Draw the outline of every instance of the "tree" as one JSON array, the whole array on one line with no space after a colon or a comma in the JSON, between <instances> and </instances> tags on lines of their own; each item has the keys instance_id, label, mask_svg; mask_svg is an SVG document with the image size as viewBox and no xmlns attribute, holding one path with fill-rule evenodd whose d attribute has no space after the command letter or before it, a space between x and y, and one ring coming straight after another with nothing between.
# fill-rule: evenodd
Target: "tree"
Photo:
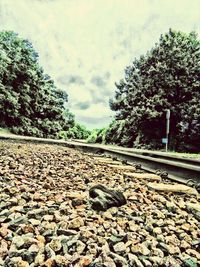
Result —
<instances>
[{"instance_id":1,"label":"tree","mask_svg":"<svg viewBox=\"0 0 200 267\"><path fill-rule=\"evenodd\" d=\"M118 83L114 100L109 101L112 110L116 111L115 119L117 124L122 125L117 142L123 145L130 146L140 146L145 144L149 148L161 148L161 138L165 137L165 115L166 109L171 109L170 142L172 147L178 149L183 149L185 143L190 145L190 149L193 146L197 147L198 141L198 150L200 151L200 115L199 107L200 97L200 43L194 31L188 35L178 31L174 31L170 29L167 34L161 35L159 43L150 51L146 55L134 60L132 64L125 69L125 78Z\"/></svg>"},{"instance_id":2,"label":"tree","mask_svg":"<svg viewBox=\"0 0 200 267\"><path fill-rule=\"evenodd\" d=\"M77 123L74 123L73 127L72 127L65 131L60 131L58 135L59 138L67 140L68 139L87 139L90 134L90 131L86 129L86 127Z\"/></svg>"},{"instance_id":3,"label":"tree","mask_svg":"<svg viewBox=\"0 0 200 267\"><path fill-rule=\"evenodd\" d=\"M33 48L32 44L27 40L19 38L17 34L11 31L0 32L0 112L0 126L5 127L9 127L13 132L26 135L32 135L44 137L53 137L64 128L66 131L73 123L73 117L65 107L65 103L67 102L67 93L58 89L49 75L45 74L43 70L38 63L38 55Z\"/></svg>"}]
</instances>

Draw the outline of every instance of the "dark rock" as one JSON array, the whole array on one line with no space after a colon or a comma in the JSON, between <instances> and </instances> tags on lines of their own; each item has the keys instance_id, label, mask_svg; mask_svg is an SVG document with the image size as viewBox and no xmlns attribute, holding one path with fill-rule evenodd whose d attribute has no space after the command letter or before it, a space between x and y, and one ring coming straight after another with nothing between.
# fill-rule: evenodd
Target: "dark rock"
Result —
<instances>
[{"instance_id":1,"label":"dark rock","mask_svg":"<svg viewBox=\"0 0 200 267\"><path fill-rule=\"evenodd\" d=\"M129 266L127 261L126 258L123 257L115 253L111 252L110 251L109 256L111 256L111 259L112 257L114 261L116 265L116 266L120 266L127 267Z\"/></svg>"},{"instance_id":2,"label":"dark rock","mask_svg":"<svg viewBox=\"0 0 200 267\"><path fill-rule=\"evenodd\" d=\"M16 250L18 249L10 251L8 255L9 255L10 258L17 257L21 257L23 255L25 255L23 254L27 252L27 250L25 249Z\"/></svg>"},{"instance_id":3,"label":"dark rock","mask_svg":"<svg viewBox=\"0 0 200 267\"><path fill-rule=\"evenodd\" d=\"M125 204L126 204L126 200L124 196L120 191L114 190L109 189L102 185L97 185L90 188L89 193L90 199L91 197L92 207L93 209L98 210L104 211L108 209L108 208L115 207L113 206L119 207Z\"/></svg>"},{"instance_id":4,"label":"dark rock","mask_svg":"<svg viewBox=\"0 0 200 267\"><path fill-rule=\"evenodd\" d=\"M66 229L59 228L58 230L57 228L57 235L58 235L73 236L77 234L78 232L74 230Z\"/></svg>"},{"instance_id":5,"label":"dark rock","mask_svg":"<svg viewBox=\"0 0 200 267\"><path fill-rule=\"evenodd\" d=\"M47 230L43 232L43 236L46 237L50 236L50 237L54 235L55 231L56 230L47 229L49 230Z\"/></svg>"},{"instance_id":6,"label":"dark rock","mask_svg":"<svg viewBox=\"0 0 200 267\"><path fill-rule=\"evenodd\" d=\"M84 179L85 184L87 184L91 181L87 178Z\"/></svg>"},{"instance_id":7,"label":"dark rock","mask_svg":"<svg viewBox=\"0 0 200 267\"><path fill-rule=\"evenodd\" d=\"M120 236L112 235L111 236L109 240L109 243L113 245L115 245L115 244L124 240L124 236Z\"/></svg>"},{"instance_id":8,"label":"dark rock","mask_svg":"<svg viewBox=\"0 0 200 267\"><path fill-rule=\"evenodd\" d=\"M61 240L62 248L64 255L68 253L69 250L68 245L68 241L70 241L66 238L64 238Z\"/></svg>"},{"instance_id":9,"label":"dark rock","mask_svg":"<svg viewBox=\"0 0 200 267\"><path fill-rule=\"evenodd\" d=\"M4 211L3 209L1 213L0 211L0 217L2 217L6 216L7 217L13 213L8 209L4 209Z\"/></svg>"},{"instance_id":10,"label":"dark rock","mask_svg":"<svg viewBox=\"0 0 200 267\"><path fill-rule=\"evenodd\" d=\"M37 209L33 210L27 213L28 215L29 220L31 218L40 219L48 212L40 208Z\"/></svg>"},{"instance_id":11,"label":"dark rock","mask_svg":"<svg viewBox=\"0 0 200 267\"><path fill-rule=\"evenodd\" d=\"M8 202L4 202L2 201L0 205L0 211L2 211L0 214L0 216L2 216L2 212L5 212L5 208L7 213L8 212L7 207L8 209L11 205L12 204ZM11 214L10 212L7 216ZM5 214L4 215L5 217Z\"/></svg>"},{"instance_id":12,"label":"dark rock","mask_svg":"<svg viewBox=\"0 0 200 267\"><path fill-rule=\"evenodd\" d=\"M82 199L80 199L76 198L78 199L73 199L72 202L72 206L75 207L83 204L86 202Z\"/></svg>"},{"instance_id":13,"label":"dark rock","mask_svg":"<svg viewBox=\"0 0 200 267\"><path fill-rule=\"evenodd\" d=\"M24 200L29 201L31 200L31 196L30 193L26 192L24 194L23 192L21 196Z\"/></svg>"},{"instance_id":14,"label":"dark rock","mask_svg":"<svg viewBox=\"0 0 200 267\"><path fill-rule=\"evenodd\" d=\"M16 257L11 257L13 258L8 257L5 259L4 264L3 266L8 267L22 266L20 265L17 264L22 261L22 257L18 256ZM21 265L23 266L25 265Z\"/></svg>"},{"instance_id":15,"label":"dark rock","mask_svg":"<svg viewBox=\"0 0 200 267\"><path fill-rule=\"evenodd\" d=\"M8 228L14 231L15 231L20 224L24 224L27 223L28 219L26 216L21 216L17 218L11 221L13 222L10 222Z\"/></svg>"},{"instance_id":16,"label":"dark rock","mask_svg":"<svg viewBox=\"0 0 200 267\"><path fill-rule=\"evenodd\" d=\"M29 263L35 262L34 261L37 254L36 252L31 252L26 250L26 252L25 250L21 256L23 259L24 260L28 262Z\"/></svg>"},{"instance_id":17,"label":"dark rock","mask_svg":"<svg viewBox=\"0 0 200 267\"><path fill-rule=\"evenodd\" d=\"M48 258L51 258L52 256L52 258L56 256L55 252L54 251L50 246L50 243L48 243L45 247L45 251Z\"/></svg>"}]
</instances>

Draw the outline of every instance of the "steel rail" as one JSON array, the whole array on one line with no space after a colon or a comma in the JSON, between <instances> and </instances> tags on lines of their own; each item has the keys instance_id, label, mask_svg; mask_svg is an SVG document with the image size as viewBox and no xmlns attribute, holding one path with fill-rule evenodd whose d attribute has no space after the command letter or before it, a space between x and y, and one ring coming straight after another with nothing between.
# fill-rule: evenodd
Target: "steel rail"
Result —
<instances>
[{"instance_id":1,"label":"steel rail","mask_svg":"<svg viewBox=\"0 0 200 267\"><path fill-rule=\"evenodd\" d=\"M192 179L196 184L200 183L200 160L171 155L162 152L135 150L131 151L130 149L122 148L96 144L88 144L83 142L73 141L67 141L51 139L38 138L10 135L0 135L0 139L15 141L26 142L44 143L49 144L53 144L76 148L77 149L94 153L101 153L118 159L127 161L130 164L141 164L141 168L154 173L159 170L162 172L167 172L170 179L181 182L186 184L189 179Z\"/></svg>"},{"instance_id":2,"label":"steel rail","mask_svg":"<svg viewBox=\"0 0 200 267\"><path fill-rule=\"evenodd\" d=\"M162 172L167 172L170 179L178 181L183 183L187 183L188 180L192 179L194 182L199 183L200 181L200 166L194 165L190 163L189 164L180 162L178 160L174 161L170 160L167 157L166 159L162 158L156 158L128 152L113 150L110 149L106 151L106 153L114 156L118 154L118 157L122 159L127 160L130 162L134 162L138 163L142 165L142 169L145 169L152 172L157 172L158 170Z\"/></svg>"},{"instance_id":3,"label":"steel rail","mask_svg":"<svg viewBox=\"0 0 200 267\"><path fill-rule=\"evenodd\" d=\"M120 160L124 160L131 164L135 163L136 164L141 164L141 168L154 173L158 171L164 172L168 173L168 178L186 184L188 180L192 179L196 184L200 183L200 161L196 159L188 158L184 158L166 154L161 152L147 152L149 151L141 152L128 151L123 148L112 148L108 146L103 145L93 145L74 141L70 143L73 147L93 152L99 152L103 153L108 156L114 157Z\"/></svg>"}]
</instances>

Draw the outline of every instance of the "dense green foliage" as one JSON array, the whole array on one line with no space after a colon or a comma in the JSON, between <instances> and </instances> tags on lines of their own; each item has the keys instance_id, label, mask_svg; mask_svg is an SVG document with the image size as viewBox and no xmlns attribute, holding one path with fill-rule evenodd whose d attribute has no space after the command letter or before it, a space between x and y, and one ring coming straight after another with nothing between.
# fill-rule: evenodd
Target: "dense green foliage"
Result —
<instances>
[{"instance_id":1,"label":"dense green foliage","mask_svg":"<svg viewBox=\"0 0 200 267\"><path fill-rule=\"evenodd\" d=\"M57 89L53 81L43 70L38 63L38 55L33 48L31 43L18 37L16 33L9 31L4 31L0 33L0 127L6 127L11 129L15 133L26 135L30 135L42 137L55 137L62 130L67 131L74 123L74 116L65 108L65 104L67 101L67 93Z\"/></svg>"},{"instance_id":2,"label":"dense green foliage","mask_svg":"<svg viewBox=\"0 0 200 267\"><path fill-rule=\"evenodd\" d=\"M107 143L108 140L106 139L107 129L108 128L102 128L100 129L94 129L90 134L87 139L87 142L90 143L103 143L103 144Z\"/></svg>"},{"instance_id":3,"label":"dense green foliage","mask_svg":"<svg viewBox=\"0 0 200 267\"><path fill-rule=\"evenodd\" d=\"M66 131L60 131L59 135L58 136L59 138L64 139L87 139L91 133L90 131L86 129L86 127L81 125L77 123L75 123L73 127L70 128Z\"/></svg>"},{"instance_id":4,"label":"dense green foliage","mask_svg":"<svg viewBox=\"0 0 200 267\"><path fill-rule=\"evenodd\" d=\"M116 111L115 121L110 125L107 133L107 137L110 141L122 145L132 147L141 147L145 144L147 148L162 148L161 140L165 135L165 119L166 109L171 109L170 134L170 144L172 149L182 150L191 149L200 151L200 42L197 38L197 35L193 32L188 35L180 32L170 30L167 34L161 35L159 43L149 52L146 55L134 60L132 64L125 69L125 78L116 84L117 89L114 99L109 102L112 110Z\"/></svg>"}]
</instances>

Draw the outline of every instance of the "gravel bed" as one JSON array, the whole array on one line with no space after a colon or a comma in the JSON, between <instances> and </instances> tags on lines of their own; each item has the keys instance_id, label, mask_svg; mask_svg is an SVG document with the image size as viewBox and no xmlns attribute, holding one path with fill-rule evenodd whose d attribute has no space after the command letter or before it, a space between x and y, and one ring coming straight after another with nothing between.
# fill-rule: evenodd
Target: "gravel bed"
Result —
<instances>
[{"instance_id":1,"label":"gravel bed","mask_svg":"<svg viewBox=\"0 0 200 267\"><path fill-rule=\"evenodd\" d=\"M184 266L195 267L200 266L200 219L199 196L167 192L156 192L147 187L148 180L126 177L123 170L113 168L107 164L99 161L91 156L76 150L59 146L35 144L16 143L1 141L0 148L0 266L18 267L37 266L44 266L48 267L59 266L90 267L147 266ZM103 211L92 210L88 190L97 183L112 189L121 191L127 199L127 203L120 207L113 207ZM162 182L169 184L168 180L162 180Z\"/></svg>"}]
</instances>

